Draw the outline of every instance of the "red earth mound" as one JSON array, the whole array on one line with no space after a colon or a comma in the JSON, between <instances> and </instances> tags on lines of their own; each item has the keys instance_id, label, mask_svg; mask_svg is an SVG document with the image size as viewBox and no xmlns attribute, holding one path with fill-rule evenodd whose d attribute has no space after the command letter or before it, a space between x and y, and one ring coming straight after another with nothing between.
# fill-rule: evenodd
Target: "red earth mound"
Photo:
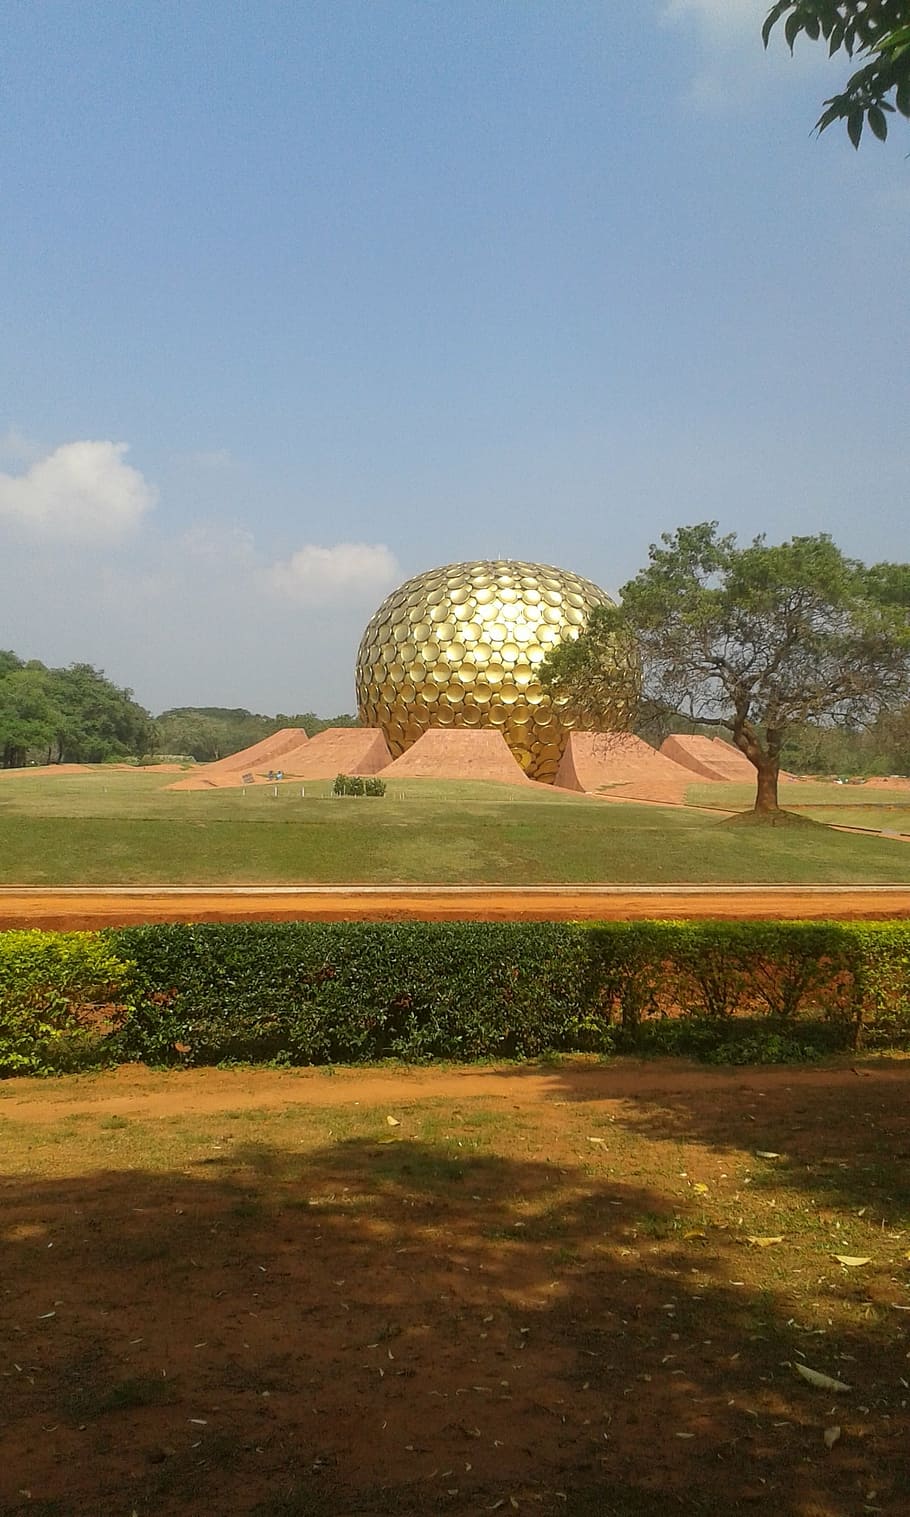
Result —
<instances>
[{"instance_id":1,"label":"red earth mound","mask_svg":"<svg viewBox=\"0 0 910 1517\"><path fill-rule=\"evenodd\" d=\"M463 728L434 728L426 732L403 754L382 771L382 778L390 780L412 778L494 781L517 785L533 784L519 766L501 733L493 730L475 730Z\"/></svg>"},{"instance_id":2,"label":"red earth mound","mask_svg":"<svg viewBox=\"0 0 910 1517\"><path fill-rule=\"evenodd\" d=\"M241 786L245 775L254 775L253 783L266 777L261 771L265 769L284 768L285 756L297 751L308 742L304 729L289 728L280 730L247 749L200 767L196 771L167 788L180 791Z\"/></svg>"},{"instance_id":3,"label":"red earth mound","mask_svg":"<svg viewBox=\"0 0 910 1517\"><path fill-rule=\"evenodd\" d=\"M299 780L331 779L340 773L356 775L374 775L391 763L391 755L381 731L375 728L329 728L319 733L301 747L287 754L281 764L285 778Z\"/></svg>"},{"instance_id":4,"label":"red earth mound","mask_svg":"<svg viewBox=\"0 0 910 1517\"><path fill-rule=\"evenodd\" d=\"M592 793L608 791L611 798L644 800L675 804L685 803L687 787L694 781L691 771L674 762L638 737L624 733L571 733L555 781L556 787Z\"/></svg>"},{"instance_id":5,"label":"red earth mound","mask_svg":"<svg viewBox=\"0 0 910 1517\"><path fill-rule=\"evenodd\" d=\"M665 756L703 779L733 782L753 781L756 771L748 760L731 745L720 739L694 735L676 735L666 738L659 751Z\"/></svg>"}]
</instances>

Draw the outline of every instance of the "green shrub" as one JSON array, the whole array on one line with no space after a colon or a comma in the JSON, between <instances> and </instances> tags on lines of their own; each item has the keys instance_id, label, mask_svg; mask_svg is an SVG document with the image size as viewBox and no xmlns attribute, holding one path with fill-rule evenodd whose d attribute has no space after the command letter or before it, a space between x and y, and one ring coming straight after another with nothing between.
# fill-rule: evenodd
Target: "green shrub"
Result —
<instances>
[{"instance_id":1,"label":"green shrub","mask_svg":"<svg viewBox=\"0 0 910 1517\"><path fill-rule=\"evenodd\" d=\"M415 1061L537 1057L563 1051L678 1053L716 1063L775 1062L815 1058L864 1043L875 1048L910 1046L910 923L669 922L589 924L547 923L268 924L160 925L74 934L0 933L0 1074L61 1070L120 1058L163 1064L265 1061L298 1064L366 1062L389 1057Z\"/></svg>"},{"instance_id":2,"label":"green shrub","mask_svg":"<svg viewBox=\"0 0 910 1517\"><path fill-rule=\"evenodd\" d=\"M655 1018L642 1024L630 1035L621 1029L617 1032L616 1051L646 1056L681 1056L716 1065L776 1064L813 1061L843 1051L845 1044L843 1029L823 1020L784 1023L770 1018L760 1020L752 1017L727 1018L720 1020L699 1017Z\"/></svg>"},{"instance_id":3,"label":"green shrub","mask_svg":"<svg viewBox=\"0 0 910 1517\"><path fill-rule=\"evenodd\" d=\"M369 777L351 776L339 773L336 777L333 784L333 794L341 796L381 796L385 794L386 788L385 782L374 776Z\"/></svg>"},{"instance_id":4,"label":"green shrub","mask_svg":"<svg viewBox=\"0 0 910 1517\"><path fill-rule=\"evenodd\" d=\"M853 954L853 973L856 986L856 1015L857 1041L871 1047L910 1047L910 922L870 922L850 924L850 937Z\"/></svg>"},{"instance_id":5,"label":"green shrub","mask_svg":"<svg viewBox=\"0 0 910 1517\"><path fill-rule=\"evenodd\" d=\"M716 1043L724 1023L765 1017L783 1029L798 1019L826 1020L836 1027L831 1039L841 1047L856 1041L863 1012L856 955L863 954L851 924L816 922L724 922L646 921L642 922L595 924L590 931L593 982L599 986L603 1010L621 1025L626 1044L636 1039L642 1026L657 1019L705 1023L711 1034L699 1033L699 1041Z\"/></svg>"},{"instance_id":6,"label":"green shrub","mask_svg":"<svg viewBox=\"0 0 910 1517\"><path fill-rule=\"evenodd\" d=\"M607 1046L610 1034L600 1018L591 1015L586 984L586 931L571 924L299 924L129 927L110 934L118 950L135 962L138 992L117 1038L122 1057L172 1059L176 1043L187 1049L192 1063L279 1059L290 1063L361 1062L392 1056L411 1060L533 1056L549 1050Z\"/></svg>"},{"instance_id":7,"label":"green shrub","mask_svg":"<svg viewBox=\"0 0 910 1517\"><path fill-rule=\"evenodd\" d=\"M60 933L37 931L0 932L0 1076L68 1071L98 1061L106 1036L128 998L132 967L105 935L86 932Z\"/></svg>"}]
</instances>

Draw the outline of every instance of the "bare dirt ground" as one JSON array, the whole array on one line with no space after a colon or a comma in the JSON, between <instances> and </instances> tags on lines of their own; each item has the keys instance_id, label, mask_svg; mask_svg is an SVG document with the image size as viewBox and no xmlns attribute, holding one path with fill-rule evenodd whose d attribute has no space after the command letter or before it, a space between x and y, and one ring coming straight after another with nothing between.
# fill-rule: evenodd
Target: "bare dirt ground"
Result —
<instances>
[{"instance_id":1,"label":"bare dirt ground","mask_svg":"<svg viewBox=\"0 0 910 1517\"><path fill-rule=\"evenodd\" d=\"M516 1512L592 1517L724 1517L739 1510L808 1517L910 1512L910 1263L909 1258L910 1062L859 1063L834 1069L705 1071L686 1066L569 1062L541 1070L118 1072L112 1075L0 1085L2 1172L0 1360L0 1512L5 1517L195 1517ZM831 1379L813 1384L799 1366Z\"/></svg>"},{"instance_id":2,"label":"bare dirt ground","mask_svg":"<svg viewBox=\"0 0 910 1517\"><path fill-rule=\"evenodd\" d=\"M154 887L84 888L0 887L0 929L26 926L70 930L150 922L185 921L202 922L308 920L334 921L457 920L492 921L531 920L623 920L653 918L884 919L910 916L910 886L836 887L832 886L522 887L288 887Z\"/></svg>"}]
</instances>

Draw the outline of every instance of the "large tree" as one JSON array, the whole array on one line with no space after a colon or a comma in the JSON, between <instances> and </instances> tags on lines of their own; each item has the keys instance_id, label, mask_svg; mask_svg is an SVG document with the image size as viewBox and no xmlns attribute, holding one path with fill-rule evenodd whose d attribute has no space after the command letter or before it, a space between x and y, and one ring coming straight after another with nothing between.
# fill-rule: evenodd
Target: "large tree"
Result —
<instances>
[{"instance_id":1,"label":"large tree","mask_svg":"<svg viewBox=\"0 0 910 1517\"><path fill-rule=\"evenodd\" d=\"M650 719L671 713L706 726L726 729L757 772L755 812L763 818L779 816L778 785L782 745L790 728L809 722L863 726L905 701L910 690L910 565L865 566L844 556L827 535L797 538L772 546L761 536L741 548L733 535L720 536L716 521L678 529L650 547L650 564L621 590L621 605L597 608L577 641L560 644L542 668L543 681L596 718L626 701L634 705L639 730ZM632 642L639 649L640 681L632 690L625 658L616 656Z\"/></svg>"},{"instance_id":2,"label":"large tree","mask_svg":"<svg viewBox=\"0 0 910 1517\"><path fill-rule=\"evenodd\" d=\"M785 40L792 50L799 35L826 42L830 57L842 50L862 64L848 80L844 90L829 99L816 125L820 132L835 121L844 121L851 143L858 148L865 124L880 141L887 137L889 113L896 111L910 118L910 0L777 0L765 19L762 36L767 48L773 29L783 20Z\"/></svg>"},{"instance_id":3,"label":"large tree","mask_svg":"<svg viewBox=\"0 0 910 1517\"><path fill-rule=\"evenodd\" d=\"M76 663L65 669L50 671L53 694L60 713L56 737L59 760L69 762L101 762L109 758L134 756L143 757L152 751L156 743L156 732L148 712L136 703L131 689L118 687L90 664Z\"/></svg>"},{"instance_id":4,"label":"large tree","mask_svg":"<svg viewBox=\"0 0 910 1517\"><path fill-rule=\"evenodd\" d=\"M30 750L49 750L54 740L59 711L54 701L51 676L41 665L13 667L8 673L4 668L4 655L0 653L0 767L9 768L25 766Z\"/></svg>"}]
</instances>

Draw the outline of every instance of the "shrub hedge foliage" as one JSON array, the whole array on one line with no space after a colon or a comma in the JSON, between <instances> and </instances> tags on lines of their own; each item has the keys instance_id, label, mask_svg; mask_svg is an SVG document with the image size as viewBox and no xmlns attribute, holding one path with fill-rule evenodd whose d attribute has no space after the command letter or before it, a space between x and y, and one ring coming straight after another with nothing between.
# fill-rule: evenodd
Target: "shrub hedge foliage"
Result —
<instances>
[{"instance_id":1,"label":"shrub hedge foliage","mask_svg":"<svg viewBox=\"0 0 910 1517\"><path fill-rule=\"evenodd\" d=\"M88 933L11 932L0 935L0 1074L37 1073L133 1059L159 1064L270 1061L289 1064L445 1059L524 1058L562 1051L674 1051L724 1063L806 1058L843 1048L910 1046L910 923L713 922L640 922L599 924L309 924L156 925Z\"/></svg>"},{"instance_id":2,"label":"shrub hedge foliage","mask_svg":"<svg viewBox=\"0 0 910 1517\"><path fill-rule=\"evenodd\" d=\"M377 776L350 776L339 772L333 783L333 793L337 796L363 796L380 797L386 794L386 783Z\"/></svg>"},{"instance_id":3,"label":"shrub hedge foliage","mask_svg":"<svg viewBox=\"0 0 910 1517\"><path fill-rule=\"evenodd\" d=\"M10 931L0 934L0 1075L69 1071L100 1060L105 1037L116 1024L134 973L132 963L121 956L111 935L85 932L59 933L31 931Z\"/></svg>"}]
</instances>

